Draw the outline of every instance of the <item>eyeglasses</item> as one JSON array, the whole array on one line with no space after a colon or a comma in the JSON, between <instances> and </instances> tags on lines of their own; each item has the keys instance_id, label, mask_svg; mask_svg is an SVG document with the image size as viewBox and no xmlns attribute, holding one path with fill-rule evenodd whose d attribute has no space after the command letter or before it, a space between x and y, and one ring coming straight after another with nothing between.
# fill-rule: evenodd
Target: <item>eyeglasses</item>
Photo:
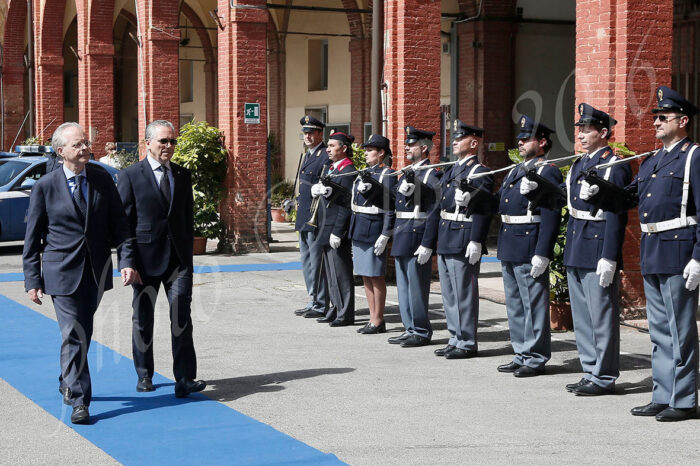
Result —
<instances>
[{"instance_id":1,"label":"eyeglasses","mask_svg":"<svg viewBox=\"0 0 700 466\"><path fill-rule=\"evenodd\" d=\"M175 146L177 143L177 139L176 139L163 138L155 140L161 144L165 145L168 143L170 143L170 145Z\"/></svg>"},{"instance_id":2,"label":"eyeglasses","mask_svg":"<svg viewBox=\"0 0 700 466\"><path fill-rule=\"evenodd\" d=\"M83 140L75 143L71 145L71 147L77 150L78 150L84 147L89 149L91 146L91 142L87 140Z\"/></svg>"},{"instance_id":3,"label":"eyeglasses","mask_svg":"<svg viewBox=\"0 0 700 466\"><path fill-rule=\"evenodd\" d=\"M661 123L672 121L672 120L680 118L682 116L676 116L658 115L654 115L653 117L653 121L655 121L658 119Z\"/></svg>"}]
</instances>

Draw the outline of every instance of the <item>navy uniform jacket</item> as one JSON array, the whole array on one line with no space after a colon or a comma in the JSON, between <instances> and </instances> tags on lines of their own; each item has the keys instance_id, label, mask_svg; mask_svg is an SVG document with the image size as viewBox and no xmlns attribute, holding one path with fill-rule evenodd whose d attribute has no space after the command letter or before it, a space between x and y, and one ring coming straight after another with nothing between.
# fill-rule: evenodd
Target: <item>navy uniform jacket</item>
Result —
<instances>
[{"instance_id":1,"label":"navy uniform jacket","mask_svg":"<svg viewBox=\"0 0 700 466\"><path fill-rule=\"evenodd\" d=\"M499 260L520 263L529 263L534 255L552 258L553 249L560 226L561 210L541 207L533 211L533 215L540 215L541 223L519 224L502 224L499 232L497 256ZM526 172L521 169L522 163L508 173L498 192L500 199L499 212L503 215L520 216L527 215L528 199L520 193L520 183ZM562 175L558 168L552 165L545 165L539 174L558 186L562 184ZM543 160L545 157L538 157L527 165Z\"/></svg>"},{"instance_id":2,"label":"navy uniform jacket","mask_svg":"<svg viewBox=\"0 0 700 466\"><path fill-rule=\"evenodd\" d=\"M85 260L89 259L97 286L103 291L112 289L112 273L111 246L118 247L120 268L135 267L133 246L124 209L112 177L101 167L87 165L85 169L88 191L87 200L88 208L87 217L84 223L74 202L63 169L55 169L38 180L32 190L27 216L27 224L23 254L23 264L26 290L37 288L49 295L72 295L78 287L83 276Z\"/></svg>"},{"instance_id":3,"label":"navy uniform jacket","mask_svg":"<svg viewBox=\"0 0 700 466\"><path fill-rule=\"evenodd\" d=\"M437 239L437 229L440 218L439 213L439 205L436 201L433 205L422 205L428 215L426 219L396 219L391 254L393 256L413 256L418 247L422 246L435 250ZM434 189L436 200L440 199L440 182L443 172L435 169L430 169L415 172L416 183L418 179ZM396 196L396 212L413 212L412 208L406 208L407 197L397 191ZM425 159L421 164L430 164L429 160ZM397 187L401 184L399 180Z\"/></svg>"},{"instance_id":4,"label":"navy uniform jacket","mask_svg":"<svg viewBox=\"0 0 700 466\"><path fill-rule=\"evenodd\" d=\"M325 143L321 143L321 145L311 154L307 156L308 151L303 155L304 159L300 167L298 177L299 193L297 197L297 214L295 226L295 230L300 231L312 231L315 229L306 223L310 218L310 211L312 200L311 191L311 187L318 182L320 177L323 172L331 163L327 153Z\"/></svg>"},{"instance_id":5,"label":"navy uniform jacket","mask_svg":"<svg viewBox=\"0 0 700 466\"><path fill-rule=\"evenodd\" d=\"M491 215L486 215L474 213L471 217L472 222L465 222L439 219L437 254L464 254L467 246L470 241L481 243L485 252L486 239L491 219ZM457 208L454 200L455 192L459 187L459 181L467 177L473 170L473 174L489 171L487 167L480 165L476 156L472 156L462 164L455 164L448 169L442 178L442 195L439 208L453 214ZM472 180L471 185L491 192L493 185L493 177L489 175ZM466 208L460 208L459 213L465 213Z\"/></svg>"},{"instance_id":6,"label":"navy uniform jacket","mask_svg":"<svg viewBox=\"0 0 700 466\"><path fill-rule=\"evenodd\" d=\"M600 257L616 262L621 266L622 254L622 248L627 220L626 212L618 214L611 212L603 212L604 220L598 221L579 219L570 216L568 221L564 259L564 266L592 269L596 269ZM570 169L569 182L567 189L568 198L571 206L575 209L588 213L592 205L589 201L580 199L581 184L584 180L583 174L585 170L594 169L595 165L611 162L617 159L611 148L607 147L596 151L590 159L586 154L575 161ZM631 179L631 168L627 163L610 167L609 181L621 187L628 185ZM604 178L607 168L594 170L600 177Z\"/></svg>"},{"instance_id":7,"label":"navy uniform jacket","mask_svg":"<svg viewBox=\"0 0 700 466\"><path fill-rule=\"evenodd\" d=\"M333 234L340 238L346 238L351 217L350 202L349 196L346 200L342 198L332 202L321 195L320 205L317 218L318 224L317 240L319 245L329 245L330 234ZM350 192L352 189L353 177L349 176L335 178L331 178L332 181L343 186ZM338 174L347 173L357 170L351 163L340 170L334 170L329 172Z\"/></svg>"},{"instance_id":8,"label":"navy uniform jacket","mask_svg":"<svg viewBox=\"0 0 700 466\"><path fill-rule=\"evenodd\" d=\"M639 195L639 218L641 223L655 223L680 217L683 182L686 159L694 145L687 137L675 145L669 154L662 150L655 155L648 157L641 163L638 175L627 189ZM700 229L697 225L654 233L643 233L641 241L641 255L640 260L642 274L681 274L690 259L700 260ZM696 215L696 206L700 205L700 148L694 152L689 180L690 186L687 209L687 215ZM662 156L661 163L656 164Z\"/></svg>"},{"instance_id":9,"label":"navy uniform jacket","mask_svg":"<svg viewBox=\"0 0 700 466\"><path fill-rule=\"evenodd\" d=\"M395 220L394 205L390 204L390 199L382 199L381 204L387 204L376 206L382 209L389 211L387 212L374 214L361 212L353 212L350 223L349 233L349 237L353 240L367 243L368 242L374 243L380 235L392 236ZM368 169L372 173L372 177L378 181L382 172L386 169L386 173L382 180L382 183L391 193L396 189L397 177L386 175L395 171L383 164L379 164ZM353 203L359 207L372 207L371 203L367 202L363 194L359 193L356 188L359 178L359 176L353 185Z\"/></svg>"}]
</instances>

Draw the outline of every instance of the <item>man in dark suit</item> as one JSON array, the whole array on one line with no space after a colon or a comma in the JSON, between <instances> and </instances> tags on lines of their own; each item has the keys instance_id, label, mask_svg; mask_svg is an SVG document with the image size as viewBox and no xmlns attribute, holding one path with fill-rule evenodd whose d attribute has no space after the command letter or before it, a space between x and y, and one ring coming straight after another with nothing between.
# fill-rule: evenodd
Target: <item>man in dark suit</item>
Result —
<instances>
[{"instance_id":1,"label":"man in dark suit","mask_svg":"<svg viewBox=\"0 0 700 466\"><path fill-rule=\"evenodd\" d=\"M138 376L137 391L142 392L153 391L152 377L154 372L153 345L154 308L160 285L164 286L170 307L175 395L180 398L202 390L206 387L205 381L196 381L196 356L193 341L191 311L193 268L192 254L193 240L193 203L191 175L188 170L171 162L176 142L176 133L172 124L164 120L156 120L146 127L146 142L147 156L142 161L123 170L119 178L118 188L126 213L132 234L136 239L136 259L138 270L142 273L143 284L133 284L133 319L132 348L135 367Z\"/></svg>"},{"instance_id":2,"label":"man in dark suit","mask_svg":"<svg viewBox=\"0 0 700 466\"><path fill-rule=\"evenodd\" d=\"M43 292L51 295L62 336L61 355L61 371L59 391L63 394L65 403L73 406L71 418L72 423L86 423L89 419L88 409L91 399L91 383L87 359L93 328L93 316L100 302L103 292L112 288L112 272L111 245L117 246L123 285L140 282L139 274L134 269L134 251L123 207L111 176L101 168L88 165L90 144L82 127L70 121L59 126L52 137L52 145L64 161L60 169L53 170L38 181L33 187L27 217L27 225L23 255L25 287L31 300L37 304L42 304Z\"/></svg>"}]
</instances>

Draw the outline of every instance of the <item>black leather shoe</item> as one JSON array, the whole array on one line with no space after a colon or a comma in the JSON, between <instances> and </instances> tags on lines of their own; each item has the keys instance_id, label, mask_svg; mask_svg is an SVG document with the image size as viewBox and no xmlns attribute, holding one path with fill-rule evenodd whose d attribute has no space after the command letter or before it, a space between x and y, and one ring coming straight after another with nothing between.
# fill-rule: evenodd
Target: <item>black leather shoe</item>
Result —
<instances>
[{"instance_id":1,"label":"black leather shoe","mask_svg":"<svg viewBox=\"0 0 700 466\"><path fill-rule=\"evenodd\" d=\"M406 339L410 337L410 335L407 331L401 334L401 335L393 337L388 338L388 343L393 344L399 344L406 340Z\"/></svg>"},{"instance_id":2,"label":"black leather shoe","mask_svg":"<svg viewBox=\"0 0 700 466\"><path fill-rule=\"evenodd\" d=\"M347 326L354 325L354 321L346 321L338 319L336 319L329 323L330 328L331 327L342 327Z\"/></svg>"},{"instance_id":3,"label":"black leather shoe","mask_svg":"<svg viewBox=\"0 0 700 466\"><path fill-rule=\"evenodd\" d=\"M363 327L359 333L364 334L373 334L386 333L386 325L384 321L380 325L376 326L370 322L364 327Z\"/></svg>"},{"instance_id":4,"label":"black leather shoe","mask_svg":"<svg viewBox=\"0 0 700 466\"><path fill-rule=\"evenodd\" d=\"M66 405L71 405L72 392L71 392L70 388L66 387L59 387L59 391L63 396L63 403Z\"/></svg>"},{"instance_id":5,"label":"black leather shoe","mask_svg":"<svg viewBox=\"0 0 700 466\"><path fill-rule=\"evenodd\" d=\"M531 377L542 375L544 372L544 368L533 368L526 366L522 366L514 371L513 375L520 378Z\"/></svg>"},{"instance_id":6,"label":"black leather shoe","mask_svg":"<svg viewBox=\"0 0 700 466\"><path fill-rule=\"evenodd\" d=\"M409 335L409 337L404 340L400 343L401 347L416 347L425 346L430 344L430 339L417 335Z\"/></svg>"},{"instance_id":7,"label":"black leather shoe","mask_svg":"<svg viewBox=\"0 0 700 466\"><path fill-rule=\"evenodd\" d=\"M515 362L511 361L510 363L504 364L498 366L497 369L499 372L508 373L513 373L523 366Z\"/></svg>"},{"instance_id":8,"label":"black leather shoe","mask_svg":"<svg viewBox=\"0 0 700 466\"><path fill-rule=\"evenodd\" d=\"M89 422L89 413L88 406L83 405L73 407L71 417L71 422L74 424L83 424Z\"/></svg>"},{"instance_id":9,"label":"black leather shoe","mask_svg":"<svg viewBox=\"0 0 700 466\"><path fill-rule=\"evenodd\" d=\"M635 416L655 416L663 411L670 406L667 404L659 404L653 402L643 406L639 406L631 409L631 414Z\"/></svg>"},{"instance_id":10,"label":"black leather shoe","mask_svg":"<svg viewBox=\"0 0 700 466\"><path fill-rule=\"evenodd\" d=\"M434 352L435 355L440 357L445 356L446 353L455 348L455 346L453 345L449 345L449 344L445 346L445 347L437 349Z\"/></svg>"},{"instance_id":11,"label":"black leather shoe","mask_svg":"<svg viewBox=\"0 0 700 466\"><path fill-rule=\"evenodd\" d=\"M324 316L316 319L317 322L322 323L329 323L334 321L335 319L336 318L330 315L328 316Z\"/></svg>"},{"instance_id":12,"label":"black leather shoe","mask_svg":"<svg viewBox=\"0 0 700 466\"><path fill-rule=\"evenodd\" d=\"M681 421L689 419L693 419L697 417L697 408L673 408L669 407L656 415L656 420L660 422L674 422Z\"/></svg>"},{"instance_id":13,"label":"black leather shoe","mask_svg":"<svg viewBox=\"0 0 700 466\"><path fill-rule=\"evenodd\" d=\"M364 331L370 324L370 322L367 322L365 325L357 329L357 333L364 333Z\"/></svg>"},{"instance_id":14,"label":"black leather shoe","mask_svg":"<svg viewBox=\"0 0 700 466\"><path fill-rule=\"evenodd\" d=\"M479 354L477 350L469 350L455 347L455 348L449 351L444 355L445 359L466 359L475 357Z\"/></svg>"},{"instance_id":15,"label":"black leather shoe","mask_svg":"<svg viewBox=\"0 0 700 466\"><path fill-rule=\"evenodd\" d=\"M302 316L307 312L311 310L310 308L301 308L303 309L298 309L294 311L294 314L297 316Z\"/></svg>"},{"instance_id":16,"label":"black leather shoe","mask_svg":"<svg viewBox=\"0 0 700 466\"><path fill-rule=\"evenodd\" d=\"M587 379L583 378L581 378L577 383L573 383L565 385L565 389L569 392L573 391L577 388L587 383L588 381Z\"/></svg>"},{"instance_id":17,"label":"black leather shoe","mask_svg":"<svg viewBox=\"0 0 700 466\"><path fill-rule=\"evenodd\" d=\"M152 379L148 377L144 377L139 379L136 388L137 392L150 392L155 390L155 389L152 383Z\"/></svg>"},{"instance_id":18,"label":"black leather shoe","mask_svg":"<svg viewBox=\"0 0 700 466\"><path fill-rule=\"evenodd\" d=\"M206 382L199 380L194 380L182 379L177 381L175 385L175 396L179 398L186 397L188 394L202 391L206 386Z\"/></svg>"},{"instance_id":19,"label":"black leather shoe","mask_svg":"<svg viewBox=\"0 0 700 466\"><path fill-rule=\"evenodd\" d=\"M597 385L591 381L587 381L587 382L573 389L572 391L575 395L580 396L594 396L611 395L615 393L614 385L608 388L601 387Z\"/></svg>"},{"instance_id":20,"label":"black leather shoe","mask_svg":"<svg viewBox=\"0 0 700 466\"><path fill-rule=\"evenodd\" d=\"M306 318L315 318L324 317L325 313L321 311L313 310L311 310L306 312L302 315Z\"/></svg>"}]
</instances>

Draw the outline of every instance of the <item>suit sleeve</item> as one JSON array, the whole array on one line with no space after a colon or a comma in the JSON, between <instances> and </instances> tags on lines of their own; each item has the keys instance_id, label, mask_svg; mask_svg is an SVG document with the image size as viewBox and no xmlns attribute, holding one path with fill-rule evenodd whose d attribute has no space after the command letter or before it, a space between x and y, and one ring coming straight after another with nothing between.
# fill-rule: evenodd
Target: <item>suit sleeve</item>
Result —
<instances>
[{"instance_id":1,"label":"suit sleeve","mask_svg":"<svg viewBox=\"0 0 700 466\"><path fill-rule=\"evenodd\" d=\"M431 172L428 181L428 185L435 191L435 202L431 205L430 209L427 213L426 225L420 245L429 249L435 250L437 241L438 231L438 227L440 219L440 200L442 196L441 182L442 172L435 170Z\"/></svg>"},{"instance_id":2,"label":"suit sleeve","mask_svg":"<svg viewBox=\"0 0 700 466\"><path fill-rule=\"evenodd\" d=\"M472 220L472 225L470 237L470 241L478 242L484 245L485 243L492 216L480 213L475 213L471 216ZM475 179L473 184L479 189L491 194L494 180L492 175L488 175ZM487 168L483 166L476 170L476 173L489 171Z\"/></svg>"},{"instance_id":3,"label":"suit sleeve","mask_svg":"<svg viewBox=\"0 0 700 466\"><path fill-rule=\"evenodd\" d=\"M339 202L337 206L338 212L335 223L331 233L340 238L343 238L347 236L351 216L352 212L348 205L344 202ZM347 189L351 194L352 192L353 177L346 176L341 178L337 178L338 183ZM350 169L354 170L351 164Z\"/></svg>"},{"instance_id":4,"label":"suit sleeve","mask_svg":"<svg viewBox=\"0 0 700 466\"><path fill-rule=\"evenodd\" d=\"M23 270L25 278L25 291L32 289L44 289L44 285L41 270L41 259L40 254L43 248L42 243L47 233L48 225L48 217L46 209L45 198L41 183L37 183L32 190L28 209L26 229L23 251Z\"/></svg>"},{"instance_id":5,"label":"suit sleeve","mask_svg":"<svg viewBox=\"0 0 700 466\"><path fill-rule=\"evenodd\" d=\"M117 249L119 269L136 267L134 238L131 232L130 223L125 211L119 192L117 188L112 181L110 176L108 175L102 179L107 184L110 195L110 201L109 230L111 233L113 244Z\"/></svg>"},{"instance_id":6,"label":"suit sleeve","mask_svg":"<svg viewBox=\"0 0 700 466\"><path fill-rule=\"evenodd\" d=\"M553 250L554 244L559 233L561 217L561 209L553 209L545 207L540 207L540 216L541 218L540 227L534 254L552 259L553 255ZM562 184L562 175L558 168L548 165L542 171L542 176L558 186Z\"/></svg>"},{"instance_id":7,"label":"suit sleeve","mask_svg":"<svg viewBox=\"0 0 700 466\"><path fill-rule=\"evenodd\" d=\"M623 212L618 214L611 212L605 212L605 227L603 241L602 257L611 261L616 261L619 259L624 238L625 229L627 222L627 213ZM631 177L631 170L628 164L622 164L613 167L610 176L609 181L618 186L624 187L629 184Z\"/></svg>"},{"instance_id":8,"label":"suit sleeve","mask_svg":"<svg viewBox=\"0 0 700 466\"><path fill-rule=\"evenodd\" d=\"M389 236L393 236L393 230L395 222L395 207L393 202L389 200L384 200L389 203L387 210L389 211L383 214L383 222L382 235ZM385 176L383 180L383 184L387 189L389 194L395 192L396 177L394 176ZM389 171L387 174L391 172Z\"/></svg>"}]
</instances>

